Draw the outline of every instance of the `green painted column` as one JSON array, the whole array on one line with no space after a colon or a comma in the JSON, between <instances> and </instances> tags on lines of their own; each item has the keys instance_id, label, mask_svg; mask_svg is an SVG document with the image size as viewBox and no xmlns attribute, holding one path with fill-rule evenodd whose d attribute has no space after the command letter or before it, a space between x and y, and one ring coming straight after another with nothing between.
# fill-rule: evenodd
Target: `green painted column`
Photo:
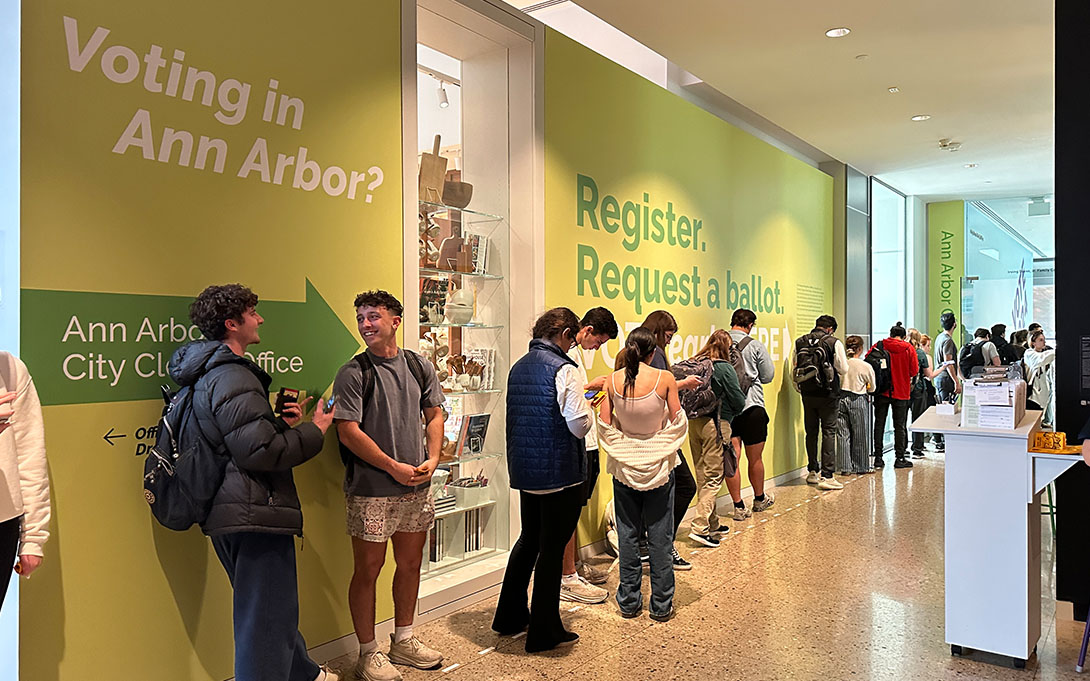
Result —
<instances>
[{"instance_id":1,"label":"green painted column","mask_svg":"<svg viewBox=\"0 0 1090 681\"><path fill-rule=\"evenodd\" d=\"M928 224L928 316L926 326L930 335L934 336L941 331L938 320L943 313L950 311L961 317L961 281L965 273L965 203L961 200L927 204Z\"/></svg>"}]
</instances>

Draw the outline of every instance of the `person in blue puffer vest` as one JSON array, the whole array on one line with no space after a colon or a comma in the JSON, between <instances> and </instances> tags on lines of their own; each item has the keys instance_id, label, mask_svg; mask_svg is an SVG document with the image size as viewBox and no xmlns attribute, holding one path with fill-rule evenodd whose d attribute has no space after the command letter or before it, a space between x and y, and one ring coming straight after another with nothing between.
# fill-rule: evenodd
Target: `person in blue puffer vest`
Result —
<instances>
[{"instance_id":1,"label":"person in blue puffer vest","mask_svg":"<svg viewBox=\"0 0 1090 681\"><path fill-rule=\"evenodd\" d=\"M577 642L578 635L565 629L558 612L563 552L576 527L583 503L582 490L586 468L585 436L593 425L593 415L584 396L584 387L576 363L567 356L580 328L578 317L568 308L554 308L544 313L535 323L528 353L514 364L508 376L506 415L507 460L511 487L520 491L521 534L511 552L492 628L504 636L526 631L526 652L540 652ZM533 593L528 608L527 591L532 573L534 577Z\"/></svg>"}]
</instances>

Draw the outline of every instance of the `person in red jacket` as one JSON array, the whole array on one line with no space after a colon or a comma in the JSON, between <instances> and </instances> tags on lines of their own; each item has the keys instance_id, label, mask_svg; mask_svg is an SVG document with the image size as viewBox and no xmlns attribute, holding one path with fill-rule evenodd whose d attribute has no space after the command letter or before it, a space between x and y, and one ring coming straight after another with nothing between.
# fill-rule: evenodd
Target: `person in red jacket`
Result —
<instances>
[{"instance_id":1,"label":"person in red jacket","mask_svg":"<svg viewBox=\"0 0 1090 681\"><path fill-rule=\"evenodd\" d=\"M919 364L916 351L911 344L906 341L907 332L900 321L891 328L889 337L872 346L872 350L880 344L890 356L890 371L892 378L892 389L876 395L874 399L875 418L874 425L874 465L876 469L884 467L883 453L884 447L884 436L888 413L892 406L895 452L896 458L894 468L910 468L913 464L908 458L908 439L907 424L911 401L911 378L919 372Z\"/></svg>"}]
</instances>

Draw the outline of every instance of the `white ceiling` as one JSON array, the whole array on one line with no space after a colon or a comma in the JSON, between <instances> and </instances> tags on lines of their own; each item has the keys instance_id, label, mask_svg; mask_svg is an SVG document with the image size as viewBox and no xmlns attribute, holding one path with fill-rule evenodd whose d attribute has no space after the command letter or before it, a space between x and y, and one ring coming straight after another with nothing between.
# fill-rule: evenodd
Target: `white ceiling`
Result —
<instances>
[{"instance_id":1,"label":"white ceiling","mask_svg":"<svg viewBox=\"0 0 1090 681\"><path fill-rule=\"evenodd\" d=\"M879 178L904 193L920 195L930 200L1045 194L1053 189L1053 5L1046 0L918 0L911 2L876 2L872 0L838 0L834 2L750 3L697 0L575 0L579 4L747 108L831 156ZM828 39L823 32L837 26L849 26L853 32L845 38ZM941 137L963 144L954 154L937 148ZM917 124L909 120L913 114L930 114L931 120ZM887 92L890 85L900 87L898 95Z\"/></svg>"}]
</instances>

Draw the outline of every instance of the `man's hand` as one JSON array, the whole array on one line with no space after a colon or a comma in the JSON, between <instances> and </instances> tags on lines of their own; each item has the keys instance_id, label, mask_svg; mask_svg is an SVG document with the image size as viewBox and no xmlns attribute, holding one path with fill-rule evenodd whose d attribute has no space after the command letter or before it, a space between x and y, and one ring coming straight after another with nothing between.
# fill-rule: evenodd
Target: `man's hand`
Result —
<instances>
[{"instance_id":1,"label":"man's hand","mask_svg":"<svg viewBox=\"0 0 1090 681\"><path fill-rule=\"evenodd\" d=\"M437 466L438 462L428 458L420 465L414 469L415 473L409 483L410 485L415 486L429 482Z\"/></svg>"},{"instance_id":2,"label":"man's hand","mask_svg":"<svg viewBox=\"0 0 1090 681\"><path fill-rule=\"evenodd\" d=\"M336 405L328 412L324 411L325 400L319 399L314 412L312 420L313 424L319 428L323 434L325 434L335 418ZM311 399L308 396L307 401Z\"/></svg>"},{"instance_id":3,"label":"man's hand","mask_svg":"<svg viewBox=\"0 0 1090 681\"><path fill-rule=\"evenodd\" d=\"M959 395L963 393L963 385L961 381L957 381L956 383L955 390L955 394L959 394Z\"/></svg>"},{"instance_id":4,"label":"man's hand","mask_svg":"<svg viewBox=\"0 0 1090 681\"><path fill-rule=\"evenodd\" d=\"M396 461L391 459L391 462L387 471L394 479L397 482L402 485L411 486L415 484L413 480L417 473L417 468L401 462Z\"/></svg>"},{"instance_id":5,"label":"man's hand","mask_svg":"<svg viewBox=\"0 0 1090 681\"><path fill-rule=\"evenodd\" d=\"M41 556L31 555L21 555L17 563L14 568L15 572L25 578L29 578L34 571L38 568L42 561Z\"/></svg>"},{"instance_id":6,"label":"man's hand","mask_svg":"<svg viewBox=\"0 0 1090 681\"><path fill-rule=\"evenodd\" d=\"M703 384L697 376L689 376L677 382L678 391L691 390L696 389Z\"/></svg>"},{"instance_id":7,"label":"man's hand","mask_svg":"<svg viewBox=\"0 0 1090 681\"><path fill-rule=\"evenodd\" d=\"M607 376L601 376L591 381L584 386L584 390L588 392L593 391L600 391L604 389L605 383Z\"/></svg>"}]
</instances>

